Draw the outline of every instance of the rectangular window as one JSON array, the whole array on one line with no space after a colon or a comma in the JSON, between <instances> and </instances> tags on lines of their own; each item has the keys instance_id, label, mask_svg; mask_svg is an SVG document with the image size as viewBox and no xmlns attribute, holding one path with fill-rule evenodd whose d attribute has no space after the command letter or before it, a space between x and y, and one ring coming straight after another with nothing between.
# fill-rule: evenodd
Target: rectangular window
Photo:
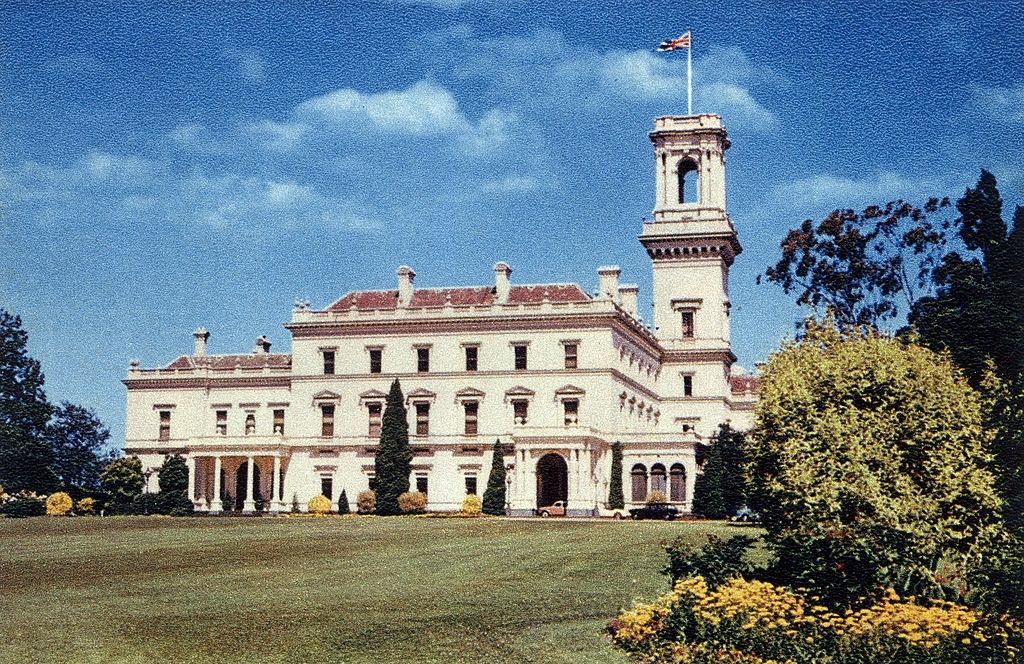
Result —
<instances>
[{"instance_id":1,"label":"rectangular window","mask_svg":"<svg viewBox=\"0 0 1024 664\"><path fill-rule=\"evenodd\" d=\"M466 371L478 371L478 347L474 346L467 346L465 349L465 367Z\"/></svg>"},{"instance_id":2,"label":"rectangular window","mask_svg":"<svg viewBox=\"0 0 1024 664\"><path fill-rule=\"evenodd\" d=\"M325 404L321 406L322 414L322 423L321 436L327 438L332 438L334 435L334 426L335 406L332 404Z\"/></svg>"},{"instance_id":3,"label":"rectangular window","mask_svg":"<svg viewBox=\"0 0 1024 664\"><path fill-rule=\"evenodd\" d=\"M171 412L168 410L159 411L159 440L165 441L170 439L170 428Z\"/></svg>"},{"instance_id":4,"label":"rectangular window","mask_svg":"<svg viewBox=\"0 0 1024 664\"><path fill-rule=\"evenodd\" d=\"M514 366L515 370L527 370L527 346L524 344L514 345Z\"/></svg>"},{"instance_id":5,"label":"rectangular window","mask_svg":"<svg viewBox=\"0 0 1024 664\"><path fill-rule=\"evenodd\" d=\"M382 372L382 349L369 349L369 358L370 366L369 370L371 374L378 374Z\"/></svg>"},{"instance_id":6,"label":"rectangular window","mask_svg":"<svg viewBox=\"0 0 1024 664\"><path fill-rule=\"evenodd\" d=\"M376 479L375 475L370 475L368 478L368 487L370 491L376 491Z\"/></svg>"},{"instance_id":7,"label":"rectangular window","mask_svg":"<svg viewBox=\"0 0 1024 664\"><path fill-rule=\"evenodd\" d=\"M465 486L466 494L471 495L477 495L477 476L465 476Z\"/></svg>"},{"instance_id":8,"label":"rectangular window","mask_svg":"<svg viewBox=\"0 0 1024 664\"><path fill-rule=\"evenodd\" d=\"M578 344L564 344L564 350L565 354L564 363L565 368L570 369L576 369L578 366Z\"/></svg>"},{"instance_id":9,"label":"rectangular window","mask_svg":"<svg viewBox=\"0 0 1024 664\"><path fill-rule=\"evenodd\" d=\"M466 401L464 405L465 418L464 423L464 434L470 436L475 436L478 432L478 402L472 401Z\"/></svg>"},{"instance_id":10,"label":"rectangular window","mask_svg":"<svg viewBox=\"0 0 1024 664\"><path fill-rule=\"evenodd\" d=\"M417 476L415 479L416 491L417 491L426 495L428 494L428 478L425 476Z\"/></svg>"},{"instance_id":11,"label":"rectangular window","mask_svg":"<svg viewBox=\"0 0 1024 664\"><path fill-rule=\"evenodd\" d=\"M367 405L369 416L369 420L368 437L379 438L381 433L382 413L383 404L377 403L370 403Z\"/></svg>"},{"instance_id":12,"label":"rectangular window","mask_svg":"<svg viewBox=\"0 0 1024 664\"><path fill-rule=\"evenodd\" d=\"M693 395L693 375L683 375L683 395L688 397Z\"/></svg>"},{"instance_id":13,"label":"rectangular window","mask_svg":"<svg viewBox=\"0 0 1024 664\"><path fill-rule=\"evenodd\" d=\"M417 349L417 371L421 373L429 372L430 368L430 349L428 348L422 347Z\"/></svg>"},{"instance_id":14,"label":"rectangular window","mask_svg":"<svg viewBox=\"0 0 1024 664\"><path fill-rule=\"evenodd\" d=\"M514 423L519 425L526 424L528 411L528 401L524 400L513 400L514 419Z\"/></svg>"},{"instance_id":15,"label":"rectangular window","mask_svg":"<svg viewBox=\"0 0 1024 664\"><path fill-rule=\"evenodd\" d=\"M323 351L323 373L326 375L331 375L335 374L335 351Z\"/></svg>"},{"instance_id":16,"label":"rectangular window","mask_svg":"<svg viewBox=\"0 0 1024 664\"><path fill-rule=\"evenodd\" d=\"M285 431L285 413L284 409L275 409L273 412L273 433L277 435L284 435Z\"/></svg>"},{"instance_id":17,"label":"rectangular window","mask_svg":"<svg viewBox=\"0 0 1024 664\"><path fill-rule=\"evenodd\" d=\"M216 433L224 437L227 433L227 420L228 412L225 410L218 410L216 413Z\"/></svg>"},{"instance_id":18,"label":"rectangular window","mask_svg":"<svg viewBox=\"0 0 1024 664\"><path fill-rule=\"evenodd\" d=\"M682 338L694 338L694 311L681 311Z\"/></svg>"},{"instance_id":19,"label":"rectangular window","mask_svg":"<svg viewBox=\"0 0 1024 664\"><path fill-rule=\"evenodd\" d=\"M421 436L425 436L429 434L429 403L415 403L416 417L416 435Z\"/></svg>"},{"instance_id":20,"label":"rectangular window","mask_svg":"<svg viewBox=\"0 0 1024 664\"><path fill-rule=\"evenodd\" d=\"M564 422L565 426L569 426L578 424L579 405L579 401L575 399L568 399L563 401L564 413Z\"/></svg>"},{"instance_id":21,"label":"rectangular window","mask_svg":"<svg viewBox=\"0 0 1024 664\"><path fill-rule=\"evenodd\" d=\"M327 497L328 499L333 501L333 477L321 477L321 495Z\"/></svg>"}]
</instances>

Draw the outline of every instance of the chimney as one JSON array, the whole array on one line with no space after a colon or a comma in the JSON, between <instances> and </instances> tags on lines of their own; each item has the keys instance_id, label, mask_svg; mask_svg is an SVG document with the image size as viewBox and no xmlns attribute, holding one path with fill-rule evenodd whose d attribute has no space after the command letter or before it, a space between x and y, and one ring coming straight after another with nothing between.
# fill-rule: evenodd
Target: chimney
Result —
<instances>
[{"instance_id":1,"label":"chimney","mask_svg":"<svg viewBox=\"0 0 1024 664\"><path fill-rule=\"evenodd\" d=\"M272 345L270 341L265 335L261 335L256 341L255 350L255 354L265 354L270 352L271 345Z\"/></svg>"},{"instance_id":2,"label":"chimney","mask_svg":"<svg viewBox=\"0 0 1024 664\"><path fill-rule=\"evenodd\" d=\"M508 302L511 288L510 277L513 269L506 263L502 261L494 265L495 277L495 286L496 302L500 304L507 304Z\"/></svg>"},{"instance_id":3,"label":"chimney","mask_svg":"<svg viewBox=\"0 0 1024 664\"><path fill-rule=\"evenodd\" d=\"M194 331L193 335L195 339L194 356L197 357L202 357L206 355L206 347L210 334L204 327L199 327Z\"/></svg>"},{"instance_id":4,"label":"chimney","mask_svg":"<svg viewBox=\"0 0 1024 664\"><path fill-rule=\"evenodd\" d=\"M409 267L404 265L399 267L397 271L398 279L398 306L404 308L410 305L413 295L414 289L413 284L415 276L415 272Z\"/></svg>"},{"instance_id":5,"label":"chimney","mask_svg":"<svg viewBox=\"0 0 1024 664\"><path fill-rule=\"evenodd\" d=\"M618 303L619 299L619 276L622 270L617 266L603 266L598 268L599 282L599 288L598 299L605 300L612 300Z\"/></svg>"},{"instance_id":6,"label":"chimney","mask_svg":"<svg viewBox=\"0 0 1024 664\"><path fill-rule=\"evenodd\" d=\"M639 320L637 311L638 305L638 295L639 287L635 284L622 284L618 290L620 305L623 310L633 318Z\"/></svg>"}]
</instances>

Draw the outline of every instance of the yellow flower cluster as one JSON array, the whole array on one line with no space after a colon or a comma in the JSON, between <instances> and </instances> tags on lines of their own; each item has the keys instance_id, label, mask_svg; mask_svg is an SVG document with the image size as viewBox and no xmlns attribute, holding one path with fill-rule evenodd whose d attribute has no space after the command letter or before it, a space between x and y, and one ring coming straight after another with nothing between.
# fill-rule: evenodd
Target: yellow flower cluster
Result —
<instances>
[{"instance_id":1,"label":"yellow flower cluster","mask_svg":"<svg viewBox=\"0 0 1024 664\"><path fill-rule=\"evenodd\" d=\"M743 629L750 629L759 625L770 629L779 628L788 629L803 622L809 622L811 618L805 611L805 602L802 598L783 588L761 581L750 581L740 578L735 578L726 582L713 592L698 599L694 606L694 612L697 617L715 625L719 624L723 619L743 618Z\"/></svg>"},{"instance_id":2,"label":"yellow flower cluster","mask_svg":"<svg viewBox=\"0 0 1024 664\"><path fill-rule=\"evenodd\" d=\"M57 492L50 495L46 502L46 513L50 516L63 516L69 513L73 507L73 503L70 495L64 492Z\"/></svg>"},{"instance_id":3,"label":"yellow flower cluster","mask_svg":"<svg viewBox=\"0 0 1024 664\"><path fill-rule=\"evenodd\" d=\"M326 497L322 495L317 495L310 499L307 505L308 512L312 514L328 514L331 510L331 501Z\"/></svg>"}]
</instances>

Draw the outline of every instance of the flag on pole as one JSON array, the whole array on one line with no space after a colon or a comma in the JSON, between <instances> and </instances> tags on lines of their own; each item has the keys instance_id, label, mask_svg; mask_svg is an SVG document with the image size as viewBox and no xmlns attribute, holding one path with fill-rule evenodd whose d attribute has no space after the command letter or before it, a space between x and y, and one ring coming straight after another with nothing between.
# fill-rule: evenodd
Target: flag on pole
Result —
<instances>
[{"instance_id":1,"label":"flag on pole","mask_svg":"<svg viewBox=\"0 0 1024 664\"><path fill-rule=\"evenodd\" d=\"M672 51L684 48L690 49L691 45L691 31L688 31L676 39L672 40L664 41L658 46L657 50L663 52Z\"/></svg>"}]
</instances>

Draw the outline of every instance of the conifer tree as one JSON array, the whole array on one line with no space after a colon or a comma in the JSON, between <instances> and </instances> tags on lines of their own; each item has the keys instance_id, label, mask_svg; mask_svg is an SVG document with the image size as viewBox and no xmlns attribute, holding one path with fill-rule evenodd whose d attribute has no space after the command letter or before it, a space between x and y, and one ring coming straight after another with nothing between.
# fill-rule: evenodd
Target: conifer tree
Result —
<instances>
[{"instance_id":1,"label":"conifer tree","mask_svg":"<svg viewBox=\"0 0 1024 664\"><path fill-rule=\"evenodd\" d=\"M346 491L347 490L343 489L339 497L338 504L338 514L350 514L351 511Z\"/></svg>"},{"instance_id":2,"label":"conifer tree","mask_svg":"<svg viewBox=\"0 0 1024 664\"><path fill-rule=\"evenodd\" d=\"M734 515L746 502L746 486L744 466L744 452L745 434L734 430L727 424L722 424L714 436L708 449L703 471L695 480L692 512L701 516L712 519L723 519Z\"/></svg>"},{"instance_id":3,"label":"conifer tree","mask_svg":"<svg viewBox=\"0 0 1024 664\"><path fill-rule=\"evenodd\" d=\"M623 469L622 465L623 447L621 442L615 441L611 447L612 454L611 469L611 474L608 499L608 509L623 509L625 504L622 479Z\"/></svg>"},{"instance_id":4,"label":"conifer tree","mask_svg":"<svg viewBox=\"0 0 1024 664\"><path fill-rule=\"evenodd\" d=\"M386 403L383 417L380 440L375 457L376 497L376 514L381 515L396 515L401 513L397 498L402 494L409 491L409 477L411 470L412 451L409 445L407 411L399 381L396 379L392 384Z\"/></svg>"},{"instance_id":5,"label":"conifer tree","mask_svg":"<svg viewBox=\"0 0 1024 664\"><path fill-rule=\"evenodd\" d=\"M188 495L189 469L185 458L179 455L173 455L165 458L158 475L159 495L157 500L160 511L165 514L178 515L191 514L194 508L192 501Z\"/></svg>"},{"instance_id":6,"label":"conifer tree","mask_svg":"<svg viewBox=\"0 0 1024 664\"><path fill-rule=\"evenodd\" d=\"M483 499L482 511L486 514L498 516L505 515L506 511L506 471L504 463L503 447L499 438L494 444L492 460L492 465Z\"/></svg>"}]
</instances>

